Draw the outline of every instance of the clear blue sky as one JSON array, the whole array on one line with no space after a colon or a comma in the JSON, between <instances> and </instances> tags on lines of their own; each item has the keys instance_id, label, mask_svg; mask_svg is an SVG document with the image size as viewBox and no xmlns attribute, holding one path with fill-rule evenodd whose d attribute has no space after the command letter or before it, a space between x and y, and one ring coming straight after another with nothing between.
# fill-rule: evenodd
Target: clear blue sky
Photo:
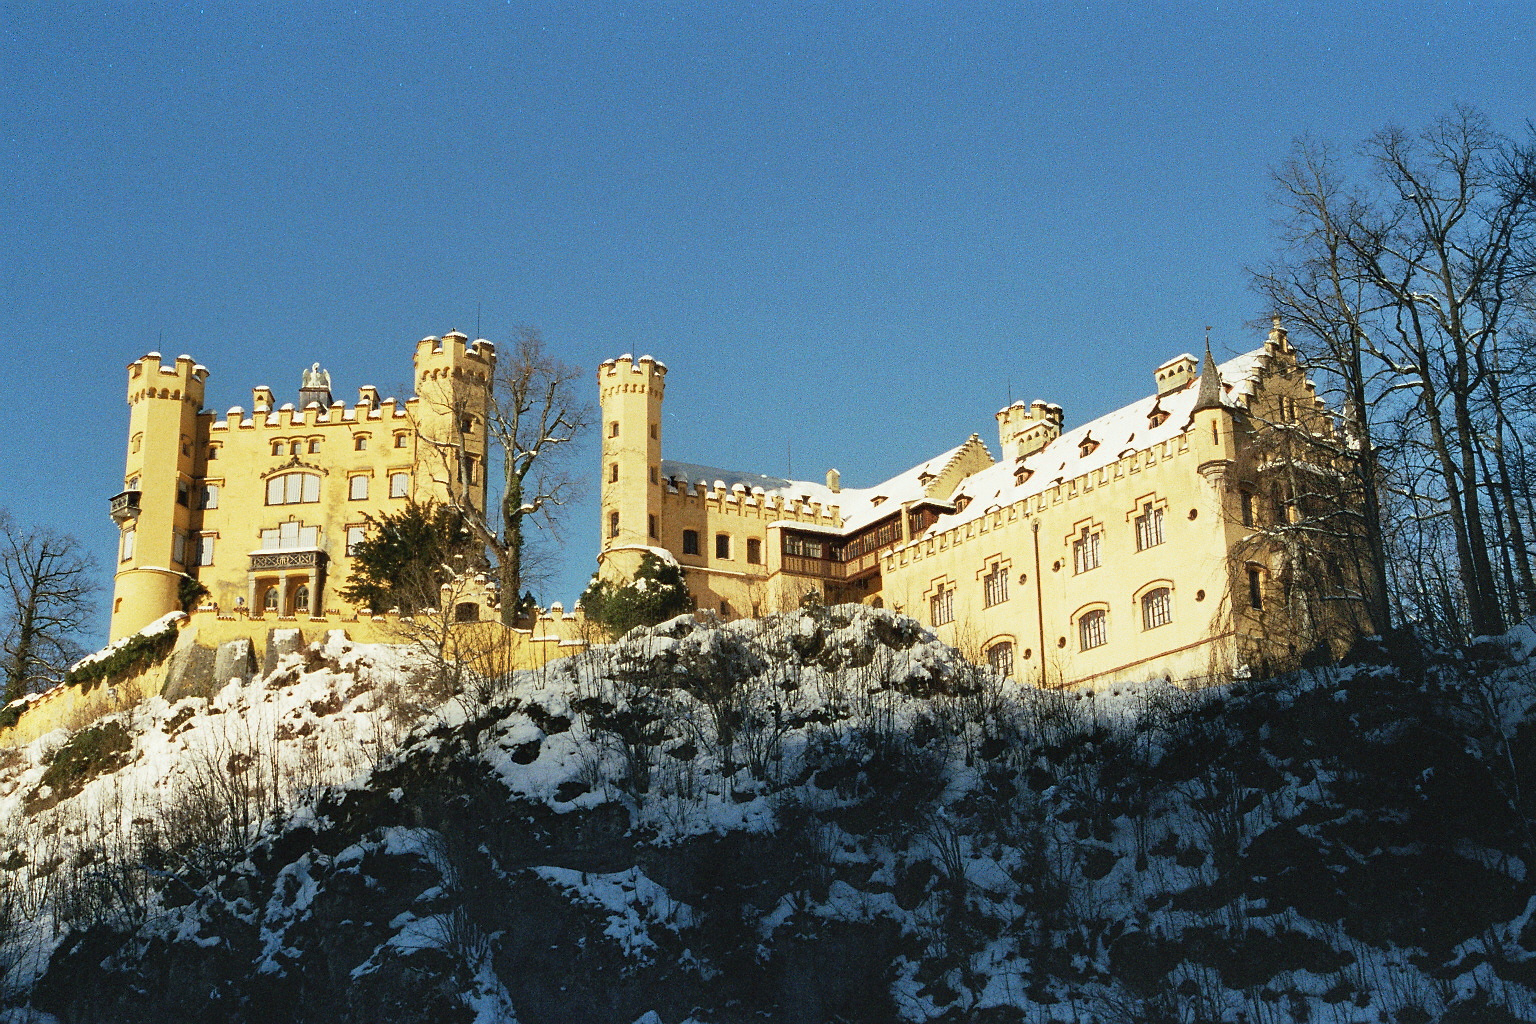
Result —
<instances>
[{"instance_id":1,"label":"clear blue sky","mask_svg":"<svg viewBox=\"0 0 1536 1024\"><path fill-rule=\"evenodd\" d=\"M651 353L671 366L665 437L668 457L756 470L817 478L836 465L848 486L868 485L977 432L995 448L994 412L1012 398L1055 400L1075 424L1149 392L1156 363L1201 345L1207 323L1219 354L1253 347L1264 312L1244 272L1274 249L1268 173L1301 133L1351 143L1392 122L1415 128L1465 102L1513 134L1536 112L1536 18L1530 3L624 4L57 4L4 2L0 75L0 313L9 368L0 381L0 502L20 520L76 533L108 569L115 544L106 499L119 488L125 448L124 366L148 350L190 354L211 368L209 406L247 405L253 383L294 393L301 368L319 360L349 398L361 382L406 393L412 342L457 327L505 342L515 324L537 325L565 360L588 367L622 352ZM592 568L598 529L592 504L573 510L563 570L539 597L571 602Z\"/></svg>"}]
</instances>

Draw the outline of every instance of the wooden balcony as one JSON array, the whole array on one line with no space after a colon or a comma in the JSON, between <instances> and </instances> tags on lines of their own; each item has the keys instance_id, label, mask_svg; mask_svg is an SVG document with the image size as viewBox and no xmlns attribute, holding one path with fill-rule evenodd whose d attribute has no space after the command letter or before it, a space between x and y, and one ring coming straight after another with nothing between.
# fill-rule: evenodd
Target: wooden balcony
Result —
<instances>
[{"instance_id":1,"label":"wooden balcony","mask_svg":"<svg viewBox=\"0 0 1536 1024\"><path fill-rule=\"evenodd\" d=\"M141 490L128 490L113 496L110 500L110 515L114 522L120 525L129 520L136 519L140 513Z\"/></svg>"}]
</instances>

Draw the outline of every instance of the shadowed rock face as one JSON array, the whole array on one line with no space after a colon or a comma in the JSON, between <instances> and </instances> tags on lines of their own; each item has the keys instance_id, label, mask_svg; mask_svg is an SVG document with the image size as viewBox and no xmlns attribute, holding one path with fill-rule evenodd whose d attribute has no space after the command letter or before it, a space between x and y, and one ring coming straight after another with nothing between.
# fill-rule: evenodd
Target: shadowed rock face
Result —
<instances>
[{"instance_id":1,"label":"shadowed rock face","mask_svg":"<svg viewBox=\"0 0 1536 1024\"><path fill-rule=\"evenodd\" d=\"M103 921L67 937L30 998L63 1021L519 1021L529 1024L633 1022L824 1022L1222 1019L1214 1007L1242 1008L1248 1019L1509 1021L1531 1018L1536 940L1530 821L1536 820L1536 685L1518 650L1418 654L1411 672L1380 663L1191 693L1156 685L1085 695L1003 687L889 612L833 609L764 622L703 626L683 619L451 705L352 788L327 790L309 811L200 880L166 881L147 919Z\"/></svg>"}]
</instances>

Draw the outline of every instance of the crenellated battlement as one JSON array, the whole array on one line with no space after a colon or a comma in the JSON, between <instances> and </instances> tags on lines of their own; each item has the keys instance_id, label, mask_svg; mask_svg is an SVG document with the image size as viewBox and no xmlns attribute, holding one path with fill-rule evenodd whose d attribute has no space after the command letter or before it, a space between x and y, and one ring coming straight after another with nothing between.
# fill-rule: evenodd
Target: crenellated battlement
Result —
<instances>
[{"instance_id":1,"label":"crenellated battlement","mask_svg":"<svg viewBox=\"0 0 1536 1024\"><path fill-rule=\"evenodd\" d=\"M1045 488L1005 505L997 506L939 533L922 536L885 553L886 572L915 563L1020 520L1091 497L1097 490L1124 480L1176 469L1179 474L1188 475L1183 466L1174 467L1176 461L1187 460L1193 450L1187 432L1123 456L1101 467L1073 477L1058 478Z\"/></svg>"},{"instance_id":2,"label":"crenellated battlement","mask_svg":"<svg viewBox=\"0 0 1536 1024\"><path fill-rule=\"evenodd\" d=\"M842 524L841 506L812 501L804 501L779 494L769 495L761 488L748 488L739 483L727 489L722 480L711 483L706 481L688 482L674 477L663 481L664 498L704 507L713 513L770 521L788 520L837 528Z\"/></svg>"},{"instance_id":3,"label":"crenellated battlement","mask_svg":"<svg viewBox=\"0 0 1536 1024\"><path fill-rule=\"evenodd\" d=\"M152 399L184 401L200 410L203 401L208 369L188 355L180 355L169 364L164 362L160 352L150 352L135 362L127 365L128 377L127 401L131 405L143 400Z\"/></svg>"},{"instance_id":4,"label":"crenellated battlement","mask_svg":"<svg viewBox=\"0 0 1536 1024\"><path fill-rule=\"evenodd\" d=\"M607 360L599 365L597 373L601 398L607 398L617 393L644 391L654 394L658 399L664 396L666 365L649 355L645 355L636 360L629 353L614 359Z\"/></svg>"},{"instance_id":5,"label":"crenellated battlement","mask_svg":"<svg viewBox=\"0 0 1536 1024\"><path fill-rule=\"evenodd\" d=\"M276 409L268 409L247 414L241 406L230 407L221 419L211 411L201 414L208 422L208 429L212 431L309 428L350 427L376 422L386 423L402 419L411 420L421 399L414 397L403 402L394 397L376 401L377 390L370 388L374 395L351 406L339 401L323 408L314 404L300 411L291 403L286 403Z\"/></svg>"}]
</instances>

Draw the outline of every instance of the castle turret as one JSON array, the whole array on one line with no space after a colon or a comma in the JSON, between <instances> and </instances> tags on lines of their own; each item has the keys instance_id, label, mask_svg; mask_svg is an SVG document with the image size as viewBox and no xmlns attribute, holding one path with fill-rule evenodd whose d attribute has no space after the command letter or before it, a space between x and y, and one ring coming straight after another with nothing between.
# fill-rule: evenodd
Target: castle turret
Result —
<instances>
[{"instance_id":1,"label":"castle turret","mask_svg":"<svg viewBox=\"0 0 1536 1024\"><path fill-rule=\"evenodd\" d=\"M194 564L195 472L205 439L200 437L198 414L202 407L207 369L185 354L166 364L154 351L128 366L127 398L130 409L129 445L122 491L112 498L110 512L120 531L110 630L111 640L133 633L166 614L180 609L179 586Z\"/></svg>"},{"instance_id":2,"label":"castle turret","mask_svg":"<svg viewBox=\"0 0 1536 1024\"><path fill-rule=\"evenodd\" d=\"M1223 400L1224 386L1207 343L1196 400L1192 412L1192 428L1194 432L1194 443L1199 454L1198 470L1206 479L1219 488L1236 459L1236 438L1234 432L1234 418Z\"/></svg>"},{"instance_id":3,"label":"castle turret","mask_svg":"<svg viewBox=\"0 0 1536 1024\"><path fill-rule=\"evenodd\" d=\"M647 354L636 361L629 354L605 362L597 369L602 417L601 517L600 570L606 575L634 575L644 549L661 543L655 534L661 496L661 412L667 368Z\"/></svg>"},{"instance_id":4,"label":"castle turret","mask_svg":"<svg viewBox=\"0 0 1536 1024\"><path fill-rule=\"evenodd\" d=\"M1027 408L1021 399L995 414L998 423L1001 460L1008 462L1017 461L1041 450L1060 436L1064 413L1061 407L1036 399Z\"/></svg>"},{"instance_id":5,"label":"castle turret","mask_svg":"<svg viewBox=\"0 0 1536 1024\"><path fill-rule=\"evenodd\" d=\"M466 495L475 507L485 509L486 497L487 416L496 360L495 346L485 338L471 342L463 332L452 331L440 338L428 337L418 341L413 363L419 400L415 404L417 430L436 443L437 457L428 451L417 471L447 483L455 495Z\"/></svg>"}]
</instances>

